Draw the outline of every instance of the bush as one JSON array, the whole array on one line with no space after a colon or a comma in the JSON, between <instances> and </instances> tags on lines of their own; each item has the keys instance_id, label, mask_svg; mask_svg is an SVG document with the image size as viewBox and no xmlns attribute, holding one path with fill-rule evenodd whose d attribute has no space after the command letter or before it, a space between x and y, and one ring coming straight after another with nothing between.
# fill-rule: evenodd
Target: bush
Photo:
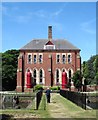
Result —
<instances>
[{"instance_id":1,"label":"bush","mask_svg":"<svg viewBox=\"0 0 98 120\"><path fill-rule=\"evenodd\" d=\"M52 90L60 90L60 87L59 86L55 86L50 88Z\"/></svg>"},{"instance_id":2,"label":"bush","mask_svg":"<svg viewBox=\"0 0 98 120\"><path fill-rule=\"evenodd\" d=\"M35 92L37 90L43 90L43 86L41 85L36 85L34 88Z\"/></svg>"}]
</instances>

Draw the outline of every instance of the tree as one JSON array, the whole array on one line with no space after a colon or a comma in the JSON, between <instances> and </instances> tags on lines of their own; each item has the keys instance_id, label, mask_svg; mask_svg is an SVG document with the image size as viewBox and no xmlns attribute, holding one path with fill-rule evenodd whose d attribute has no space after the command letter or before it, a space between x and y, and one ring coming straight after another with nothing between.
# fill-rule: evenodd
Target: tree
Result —
<instances>
[{"instance_id":1,"label":"tree","mask_svg":"<svg viewBox=\"0 0 98 120\"><path fill-rule=\"evenodd\" d=\"M83 77L87 79L89 76L89 70L88 63L87 62L83 62Z\"/></svg>"},{"instance_id":2,"label":"tree","mask_svg":"<svg viewBox=\"0 0 98 120\"><path fill-rule=\"evenodd\" d=\"M72 80L73 78L74 86L79 90L80 89L82 85L81 78L81 72L80 71L76 71L74 74Z\"/></svg>"},{"instance_id":3,"label":"tree","mask_svg":"<svg viewBox=\"0 0 98 120\"><path fill-rule=\"evenodd\" d=\"M89 60L85 62L84 60L83 65L83 76L85 79L85 84L87 85L91 84L95 84L96 82L95 75L96 77L96 56L92 56L92 58L91 56ZM98 67L97 66L97 68L98 68Z\"/></svg>"},{"instance_id":4,"label":"tree","mask_svg":"<svg viewBox=\"0 0 98 120\"><path fill-rule=\"evenodd\" d=\"M17 70L18 58L19 54L19 50L9 50L3 53L2 54L2 88L5 90L15 90L16 86L16 80Z\"/></svg>"},{"instance_id":5,"label":"tree","mask_svg":"<svg viewBox=\"0 0 98 120\"><path fill-rule=\"evenodd\" d=\"M94 67L96 75L95 73L96 84L98 85L98 56L97 54L94 62Z\"/></svg>"},{"instance_id":6,"label":"tree","mask_svg":"<svg viewBox=\"0 0 98 120\"><path fill-rule=\"evenodd\" d=\"M98 71L98 55L96 55L96 57L93 63L94 64L94 68L97 73Z\"/></svg>"},{"instance_id":7,"label":"tree","mask_svg":"<svg viewBox=\"0 0 98 120\"><path fill-rule=\"evenodd\" d=\"M97 72L95 77L96 81L97 86L98 84L98 72Z\"/></svg>"}]
</instances>

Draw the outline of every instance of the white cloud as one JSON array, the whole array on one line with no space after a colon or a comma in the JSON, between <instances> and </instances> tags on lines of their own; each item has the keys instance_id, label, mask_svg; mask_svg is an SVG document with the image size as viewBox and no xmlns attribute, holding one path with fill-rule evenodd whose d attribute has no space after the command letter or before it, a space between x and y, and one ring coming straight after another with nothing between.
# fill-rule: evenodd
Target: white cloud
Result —
<instances>
[{"instance_id":1,"label":"white cloud","mask_svg":"<svg viewBox=\"0 0 98 120\"><path fill-rule=\"evenodd\" d=\"M2 12L2 15L7 16L10 21L14 21L20 23L25 23L30 21L28 20L30 20L35 16L40 18L44 18L47 14L44 10L39 10L34 12L30 11L24 13L20 13L21 9L20 8L16 6L12 7L9 7L2 5L2 10L1 8Z\"/></svg>"},{"instance_id":2,"label":"white cloud","mask_svg":"<svg viewBox=\"0 0 98 120\"><path fill-rule=\"evenodd\" d=\"M80 26L81 26L81 28L83 31L90 33L90 34L95 34L96 33L96 27L95 26L96 26L96 19L93 19L86 22L83 22ZM95 27L95 28L94 28Z\"/></svg>"},{"instance_id":3,"label":"white cloud","mask_svg":"<svg viewBox=\"0 0 98 120\"><path fill-rule=\"evenodd\" d=\"M61 14L65 8L68 3L64 3L63 7L62 5L61 8L56 11L53 13L52 14L53 16L57 16Z\"/></svg>"},{"instance_id":4,"label":"white cloud","mask_svg":"<svg viewBox=\"0 0 98 120\"><path fill-rule=\"evenodd\" d=\"M37 11L31 14L33 14L37 16L37 17L41 17L42 18L46 17L46 13L47 14L44 10L41 10Z\"/></svg>"},{"instance_id":5,"label":"white cloud","mask_svg":"<svg viewBox=\"0 0 98 120\"><path fill-rule=\"evenodd\" d=\"M21 10L18 6L14 6L13 8L13 6L9 7L5 6L2 6L3 15L7 16L10 21L14 21L19 23L23 23L30 22L30 20L31 20L35 17L37 17L39 19L44 19L46 21L50 21L52 19L53 20L54 19L62 13L65 7L68 3L64 3L59 9L56 10L58 11L50 12L43 9L38 8L40 9L36 11L29 11L23 14L20 12ZM17 14L18 13L20 14Z\"/></svg>"},{"instance_id":6,"label":"white cloud","mask_svg":"<svg viewBox=\"0 0 98 120\"><path fill-rule=\"evenodd\" d=\"M57 16L64 10L62 8L52 14L53 16Z\"/></svg>"}]
</instances>

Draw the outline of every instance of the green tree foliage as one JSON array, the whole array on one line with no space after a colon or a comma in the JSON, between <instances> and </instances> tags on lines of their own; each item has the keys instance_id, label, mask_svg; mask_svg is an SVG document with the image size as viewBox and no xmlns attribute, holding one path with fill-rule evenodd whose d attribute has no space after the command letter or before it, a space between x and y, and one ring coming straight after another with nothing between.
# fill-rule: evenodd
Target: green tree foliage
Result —
<instances>
[{"instance_id":1,"label":"green tree foliage","mask_svg":"<svg viewBox=\"0 0 98 120\"><path fill-rule=\"evenodd\" d=\"M94 64L95 76L96 83L98 86L98 54L95 59Z\"/></svg>"},{"instance_id":2,"label":"green tree foliage","mask_svg":"<svg viewBox=\"0 0 98 120\"><path fill-rule=\"evenodd\" d=\"M83 74L86 79L89 77L89 68L87 62L84 61L83 64Z\"/></svg>"},{"instance_id":3,"label":"green tree foliage","mask_svg":"<svg viewBox=\"0 0 98 120\"><path fill-rule=\"evenodd\" d=\"M95 77L96 81L97 86L98 84L98 72L97 72Z\"/></svg>"},{"instance_id":4,"label":"green tree foliage","mask_svg":"<svg viewBox=\"0 0 98 120\"><path fill-rule=\"evenodd\" d=\"M81 75L80 71L76 71L74 74L72 80L73 78L74 86L78 89L80 89L82 84L81 81Z\"/></svg>"},{"instance_id":5,"label":"green tree foliage","mask_svg":"<svg viewBox=\"0 0 98 120\"><path fill-rule=\"evenodd\" d=\"M9 50L3 53L2 54L2 89L7 90L15 90L16 86L16 80L17 70L18 58L19 54L19 50Z\"/></svg>"},{"instance_id":6,"label":"green tree foliage","mask_svg":"<svg viewBox=\"0 0 98 120\"><path fill-rule=\"evenodd\" d=\"M98 73L97 72L98 72L98 55L94 56L91 57L89 60L85 62L85 61L83 62L83 76L85 78L85 83L86 85L90 85L90 84L96 84L96 82L98 81L98 77L97 76L98 76ZM96 80L97 80L97 81Z\"/></svg>"}]
</instances>

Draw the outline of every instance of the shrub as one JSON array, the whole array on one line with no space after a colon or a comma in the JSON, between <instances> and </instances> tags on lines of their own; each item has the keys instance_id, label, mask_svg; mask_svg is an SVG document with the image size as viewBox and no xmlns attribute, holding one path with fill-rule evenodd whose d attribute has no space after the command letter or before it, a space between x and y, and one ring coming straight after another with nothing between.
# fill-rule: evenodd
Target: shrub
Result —
<instances>
[{"instance_id":1,"label":"shrub","mask_svg":"<svg viewBox=\"0 0 98 120\"><path fill-rule=\"evenodd\" d=\"M36 85L34 88L35 92L37 90L43 90L43 86L41 85Z\"/></svg>"},{"instance_id":2,"label":"shrub","mask_svg":"<svg viewBox=\"0 0 98 120\"><path fill-rule=\"evenodd\" d=\"M59 86L55 86L50 88L52 90L60 90L60 87Z\"/></svg>"}]
</instances>

